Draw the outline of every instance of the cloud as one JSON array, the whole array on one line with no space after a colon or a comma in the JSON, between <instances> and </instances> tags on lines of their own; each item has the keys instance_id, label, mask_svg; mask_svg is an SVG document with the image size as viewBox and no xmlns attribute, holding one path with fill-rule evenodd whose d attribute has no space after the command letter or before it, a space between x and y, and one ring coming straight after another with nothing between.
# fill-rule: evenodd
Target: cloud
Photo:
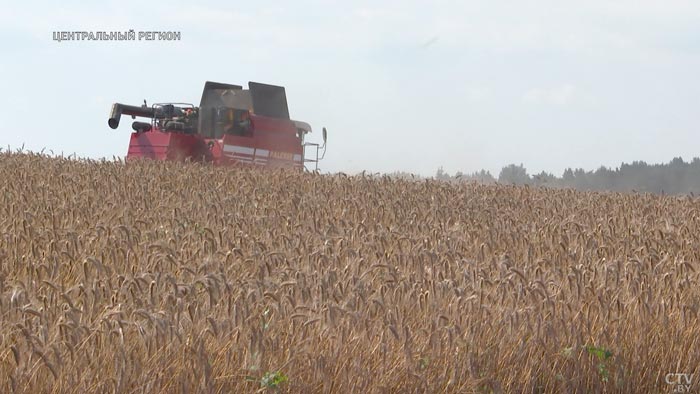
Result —
<instances>
[{"instance_id":1,"label":"cloud","mask_svg":"<svg viewBox=\"0 0 700 394\"><path fill-rule=\"evenodd\" d=\"M421 44L421 48L427 48L433 45L439 40L439 36L435 36L427 40L423 43Z\"/></svg>"},{"instance_id":2,"label":"cloud","mask_svg":"<svg viewBox=\"0 0 700 394\"><path fill-rule=\"evenodd\" d=\"M375 7L369 8L371 7L362 7L354 10L353 13L355 16L364 22L371 22L380 18L386 17L386 10L379 8Z\"/></svg>"},{"instance_id":3,"label":"cloud","mask_svg":"<svg viewBox=\"0 0 700 394\"><path fill-rule=\"evenodd\" d=\"M471 87L466 90L466 100L473 103L476 102L481 102L486 100L491 97L492 92L489 88L483 87Z\"/></svg>"},{"instance_id":4,"label":"cloud","mask_svg":"<svg viewBox=\"0 0 700 394\"><path fill-rule=\"evenodd\" d=\"M575 98L576 89L574 85L570 84L564 84L546 88L533 88L524 93L522 99L524 102L532 104L543 104L561 106L569 104Z\"/></svg>"}]
</instances>

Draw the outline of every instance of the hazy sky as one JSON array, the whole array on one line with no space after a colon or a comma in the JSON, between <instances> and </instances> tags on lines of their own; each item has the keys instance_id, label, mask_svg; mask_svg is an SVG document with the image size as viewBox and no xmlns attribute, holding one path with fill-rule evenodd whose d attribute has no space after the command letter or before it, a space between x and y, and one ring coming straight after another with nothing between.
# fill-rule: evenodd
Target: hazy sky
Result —
<instances>
[{"instance_id":1,"label":"hazy sky","mask_svg":"<svg viewBox=\"0 0 700 394\"><path fill-rule=\"evenodd\" d=\"M340 3L323 1L167 2L118 0L92 4L79 1L12 3L0 12L0 119L0 146L43 148L90 157L124 156L127 148L131 122L124 122L116 132L107 127L107 117L112 101L134 104L169 101L198 103L204 80L244 84L249 80L286 86L291 116L329 130L329 148L323 170L351 172L404 170L432 176L440 165L449 172L488 169L496 176L503 165L522 162L531 173L545 170L560 175L565 167L594 168L638 160L661 163L679 155L687 160L700 154L700 1L591 0L583 1L347 1ZM181 41L55 42L53 31L128 31L181 31Z\"/></svg>"}]
</instances>

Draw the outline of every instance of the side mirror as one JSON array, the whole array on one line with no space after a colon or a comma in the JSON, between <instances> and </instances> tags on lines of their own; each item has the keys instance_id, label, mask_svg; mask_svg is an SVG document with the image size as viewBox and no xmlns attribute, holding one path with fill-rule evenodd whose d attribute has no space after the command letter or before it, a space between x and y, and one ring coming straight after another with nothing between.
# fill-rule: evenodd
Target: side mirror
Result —
<instances>
[{"instance_id":1,"label":"side mirror","mask_svg":"<svg viewBox=\"0 0 700 394\"><path fill-rule=\"evenodd\" d=\"M322 132L323 140L325 146L327 139L327 131L325 127L323 127Z\"/></svg>"}]
</instances>

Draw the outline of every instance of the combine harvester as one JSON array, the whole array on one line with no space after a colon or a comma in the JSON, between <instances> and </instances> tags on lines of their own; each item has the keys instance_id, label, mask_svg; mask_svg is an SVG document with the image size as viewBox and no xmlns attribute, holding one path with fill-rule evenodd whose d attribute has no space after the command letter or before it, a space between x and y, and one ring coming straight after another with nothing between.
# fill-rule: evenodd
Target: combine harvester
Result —
<instances>
[{"instance_id":1,"label":"combine harvester","mask_svg":"<svg viewBox=\"0 0 700 394\"><path fill-rule=\"evenodd\" d=\"M127 159L144 158L159 160L188 160L227 165L261 166L275 168L307 168L307 163L317 171L319 161L325 156L327 133L323 127L323 144L305 142L306 137L312 130L308 123L290 119L284 87L250 82L247 91L240 86L206 81L199 106L183 103L164 103L147 106L145 99L141 107L114 103L108 121L109 128L115 129L119 126L121 115L150 118L150 122L133 121Z\"/></svg>"}]
</instances>

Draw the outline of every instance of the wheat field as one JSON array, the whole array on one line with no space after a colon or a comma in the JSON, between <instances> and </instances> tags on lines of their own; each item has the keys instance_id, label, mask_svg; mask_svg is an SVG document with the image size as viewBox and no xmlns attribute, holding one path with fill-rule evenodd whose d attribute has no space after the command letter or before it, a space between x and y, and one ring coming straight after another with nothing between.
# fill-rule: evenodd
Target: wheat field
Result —
<instances>
[{"instance_id":1,"label":"wheat field","mask_svg":"<svg viewBox=\"0 0 700 394\"><path fill-rule=\"evenodd\" d=\"M266 392L319 393L635 393L674 392L667 374L696 374L700 360L698 310L700 299L700 202L696 198L581 192L497 185L453 184L429 180L401 180L378 176L353 176L219 168L198 164L73 160L40 154L0 153L0 392L39 393L243 393ZM700 391L696 378L689 389Z\"/></svg>"}]
</instances>

